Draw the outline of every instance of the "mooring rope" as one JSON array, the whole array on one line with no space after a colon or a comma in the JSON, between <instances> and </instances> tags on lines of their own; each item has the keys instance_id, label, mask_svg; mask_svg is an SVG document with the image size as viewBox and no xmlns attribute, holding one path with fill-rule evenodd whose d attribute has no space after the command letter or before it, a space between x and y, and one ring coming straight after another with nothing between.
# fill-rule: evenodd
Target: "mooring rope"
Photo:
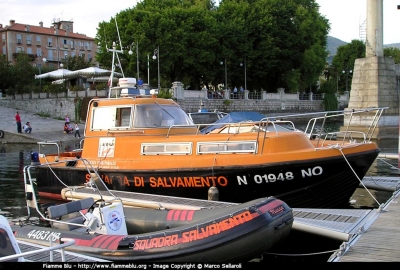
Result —
<instances>
[{"instance_id":1,"label":"mooring rope","mask_svg":"<svg viewBox=\"0 0 400 270\"><path fill-rule=\"evenodd\" d=\"M381 205L368 189L364 184L360 178L358 176L347 159L345 155L342 150L343 148L338 145L337 145L332 146L332 147L339 150L347 164L361 184L370 195L375 201L379 206L380 209Z\"/></svg>"}]
</instances>

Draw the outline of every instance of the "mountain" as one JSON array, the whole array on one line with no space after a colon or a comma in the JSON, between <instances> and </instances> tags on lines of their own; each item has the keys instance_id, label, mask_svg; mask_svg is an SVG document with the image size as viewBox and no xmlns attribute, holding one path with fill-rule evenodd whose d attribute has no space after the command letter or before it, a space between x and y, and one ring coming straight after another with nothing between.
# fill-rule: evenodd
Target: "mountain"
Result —
<instances>
[{"instance_id":1,"label":"mountain","mask_svg":"<svg viewBox=\"0 0 400 270\"><path fill-rule=\"evenodd\" d=\"M328 36L327 43L327 50L329 51L330 55L335 55L337 51L337 48L343 45L345 45L348 43L334 37ZM400 43L391 43L393 44L388 44L384 45L384 48L391 47L397 48L400 49Z\"/></svg>"},{"instance_id":2,"label":"mountain","mask_svg":"<svg viewBox=\"0 0 400 270\"><path fill-rule=\"evenodd\" d=\"M348 43L334 37L328 36L327 41L327 49L329 52L329 56L327 60L330 64L332 61L332 59L335 54L336 54L338 46L339 47L347 44ZM400 49L400 43L395 43L391 44L388 44L384 45L384 48L388 47L392 47Z\"/></svg>"},{"instance_id":3,"label":"mountain","mask_svg":"<svg viewBox=\"0 0 400 270\"><path fill-rule=\"evenodd\" d=\"M337 50L337 48L343 45L345 45L348 43L334 37L328 36L327 43L327 50L328 50L330 55L332 56L336 54Z\"/></svg>"}]
</instances>

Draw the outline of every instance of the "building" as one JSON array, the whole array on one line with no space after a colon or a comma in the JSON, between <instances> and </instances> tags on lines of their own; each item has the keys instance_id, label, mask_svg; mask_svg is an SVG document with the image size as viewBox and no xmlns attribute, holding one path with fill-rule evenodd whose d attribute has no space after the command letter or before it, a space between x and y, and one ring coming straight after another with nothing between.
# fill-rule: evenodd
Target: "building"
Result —
<instances>
[{"instance_id":1,"label":"building","mask_svg":"<svg viewBox=\"0 0 400 270\"><path fill-rule=\"evenodd\" d=\"M4 26L0 24L0 38L1 49L0 54L6 55L7 60L13 64L15 64L16 57L19 52L24 52L28 54L36 64L40 67L44 65L55 68L59 68L61 63L69 57L79 56L83 56L86 61L95 61L94 57L97 51L97 45L95 45L95 39L82 34L73 32L73 21L67 21L53 20L52 26L48 28L43 26L43 22L39 22L39 26L16 23L15 20L10 20L8 25Z\"/></svg>"}]
</instances>

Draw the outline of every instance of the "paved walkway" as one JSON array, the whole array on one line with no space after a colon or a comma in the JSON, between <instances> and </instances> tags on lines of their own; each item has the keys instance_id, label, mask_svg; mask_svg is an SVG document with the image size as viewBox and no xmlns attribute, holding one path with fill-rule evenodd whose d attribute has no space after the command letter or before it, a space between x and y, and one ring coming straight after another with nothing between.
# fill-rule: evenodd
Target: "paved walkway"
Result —
<instances>
[{"instance_id":1,"label":"paved walkway","mask_svg":"<svg viewBox=\"0 0 400 270\"><path fill-rule=\"evenodd\" d=\"M4 137L0 139L0 143L34 143L38 141L53 141L58 140L60 141L79 140L79 138L74 138L74 134L64 134L63 129L65 121L63 120L59 120L47 117L43 117L23 110L18 110L21 118L22 126L29 121L33 130L30 134L22 133L23 134L17 133L17 126L15 120L16 109L0 106L0 129L6 132L5 133ZM84 123L79 124L80 128L81 140L83 137Z\"/></svg>"}]
</instances>

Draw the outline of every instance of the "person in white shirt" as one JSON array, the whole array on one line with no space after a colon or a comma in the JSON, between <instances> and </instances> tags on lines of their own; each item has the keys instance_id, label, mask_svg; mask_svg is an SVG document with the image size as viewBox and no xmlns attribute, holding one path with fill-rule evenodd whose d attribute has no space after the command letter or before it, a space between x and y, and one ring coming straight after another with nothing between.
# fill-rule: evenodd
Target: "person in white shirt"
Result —
<instances>
[{"instance_id":1,"label":"person in white shirt","mask_svg":"<svg viewBox=\"0 0 400 270\"><path fill-rule=\"evenodd\" d=\"M25 122L27 123L23 126L23 130L26 132L24 133L31 133L32 129L31 125L30 127L30 122Z\"/></svg>"},{"instance_id":2,"label":"person in white shirt","mask_svg":"<svg viewBox=\"0 0 400 270\"><path fill-rule=\"evenodd\" d=\"M77 135L80 139L81 135L80 137L79 126L77 123L78 122L75 122L75 132L74 137L77 137Z\"/></svg>"}]
</instances>

